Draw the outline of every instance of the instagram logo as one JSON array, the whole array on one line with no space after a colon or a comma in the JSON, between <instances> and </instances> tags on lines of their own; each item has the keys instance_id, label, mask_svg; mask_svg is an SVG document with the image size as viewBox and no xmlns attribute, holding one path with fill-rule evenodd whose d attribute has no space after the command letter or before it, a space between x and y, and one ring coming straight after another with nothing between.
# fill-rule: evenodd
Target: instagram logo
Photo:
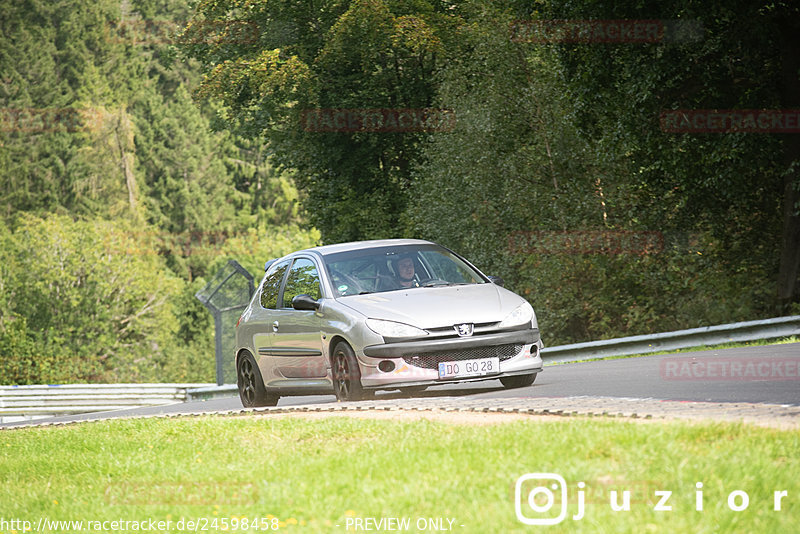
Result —
<instances>
[{"instance_id":1,"label":"instagram logo","mask_svg":"<svg viewBox=\"0 0 800 534\"><path fill-rule=\"evenodd\" d=\"M514 500L517 519L524 524L533 525L552 525L560 523L567 517L567 489L566 482L562 476L552 473L529 473L519 477L516 482ZM556 505L558 510L558 516L551 512Z\"/></svg>"}]
</instances>

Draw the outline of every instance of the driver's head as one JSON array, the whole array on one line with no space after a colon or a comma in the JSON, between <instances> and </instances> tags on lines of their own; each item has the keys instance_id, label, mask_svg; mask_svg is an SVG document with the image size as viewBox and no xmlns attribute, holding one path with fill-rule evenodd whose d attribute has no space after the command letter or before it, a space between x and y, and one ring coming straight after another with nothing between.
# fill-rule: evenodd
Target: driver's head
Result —
<instances>
[{"instance_id":1,"label":"driver's head","mask_svg":"<svg viewBox=\"0 0 800 534\"><path fill-rule=\"evenodd\" d=\"M412 255L402 255L395 262L395 271L400 280L407 281L413 280L415 272L414 267L414 260Z\"/></svg>"}]
</instances>

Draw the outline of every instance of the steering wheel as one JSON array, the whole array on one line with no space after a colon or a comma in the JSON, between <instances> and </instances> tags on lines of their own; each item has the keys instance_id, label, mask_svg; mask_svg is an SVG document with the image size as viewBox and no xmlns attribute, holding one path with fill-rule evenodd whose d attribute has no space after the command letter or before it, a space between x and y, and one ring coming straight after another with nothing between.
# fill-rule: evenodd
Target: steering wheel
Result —
<instances>
[{"instance_id":1,"label":"steering wheel","mask_svg":"<svg viewBox=\"0 0 800 534\"><path fill-rule=\"evenodd\" d=\"M334 289L342 296L358 294L365 291L363 287L357 279L333 269L331 271L331 276L335 286Z\"/></svg>"}]
</instances>

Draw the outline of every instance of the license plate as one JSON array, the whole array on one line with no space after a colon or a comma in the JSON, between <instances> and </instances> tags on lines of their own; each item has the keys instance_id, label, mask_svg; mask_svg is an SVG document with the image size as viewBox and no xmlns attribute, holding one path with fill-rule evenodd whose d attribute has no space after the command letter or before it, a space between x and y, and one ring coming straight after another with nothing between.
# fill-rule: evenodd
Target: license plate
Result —
<instances>
[{"instance_id":1,"label":"license plate","mask_svg":"<svg viewBox=\"0 0 800 534\"><path fill-rule=\"evenodd\" d=\"M480 359L446 362L439 363L438 371L440 379L470 377L483 376L492 374L496 374L500 372L499 363L499 358L488 358L486 359Z\"/></svg>"}]
</instances>

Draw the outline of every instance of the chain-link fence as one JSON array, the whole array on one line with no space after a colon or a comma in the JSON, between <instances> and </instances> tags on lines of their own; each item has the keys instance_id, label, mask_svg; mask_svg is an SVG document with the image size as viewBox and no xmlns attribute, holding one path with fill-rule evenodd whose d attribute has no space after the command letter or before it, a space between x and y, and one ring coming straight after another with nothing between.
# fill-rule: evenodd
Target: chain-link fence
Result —
<instances>
[{"instance_id":1,"label":"chain-link fence","mask_svg":"<svg viewBox=\"0 0 800 534\"><path fill-rule=\"evenodd\" d=\"M213 315L215 324L215 348L217 385L236 383L236 372L234 362L235 338L235 326L241 313L247 305L254 292L254 278L247 270L234 260L230 260L211 280L202 290L198 291L195 295Z\"/></svg>"}]
</instances>

